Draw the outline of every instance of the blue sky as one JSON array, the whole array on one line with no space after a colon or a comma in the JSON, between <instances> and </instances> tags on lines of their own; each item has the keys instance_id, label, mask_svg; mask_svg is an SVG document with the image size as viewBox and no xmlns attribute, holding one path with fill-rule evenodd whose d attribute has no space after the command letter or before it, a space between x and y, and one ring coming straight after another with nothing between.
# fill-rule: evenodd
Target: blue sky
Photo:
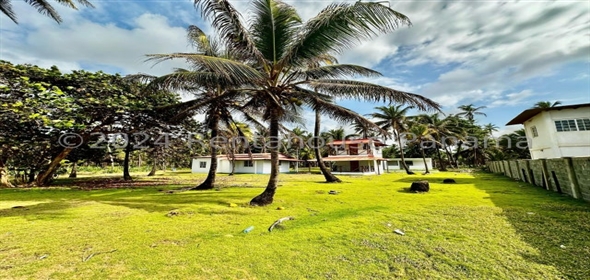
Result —
<instances>
[{"instance_id":1,"label":"blue sky","mask_svg":"<svg viewBox=\"0 0 590 280\"><path fill-rule=\"evenodd\" d=\"M456 113L458 105L469 104L488 107L484 111L488 116L477 119L481 123L493 123L499 126L502 133L520 128L503 126L512 118L538 101L561 101L565 104L590 103L590 1L466 1L460 2L438 1L391 1L392 8L408 16L414 24L360 45L342 54L338 59L343 63L354 63L373 68L383 73L383 77L369 80L383 85L424 95L441 103L445 113ZM55 4L65 22L58 24L40 14L22 1L13 1L20 25L13 24L5 15L0 15L0 59L18 63L30 63L46 67L56 65L65 71L76 69L101 70L106 72L128 74L141 72L158 75L168 73L175 67L184 67L183 61L166 62L155 66L144 62L146 54L190 51L185 35L187 25L193 24L208 30L210 25L202 20L190 1L92 1L96 9L81 8L78 12ZM332 1L286 1L296 7L304 19L311 18ZM372 108L383 104L352 101L339 102L363 114L372 113ZM246 20L250 1L232 1ZM329 129L341 125L326 118L323 126ZM311 120L311 113L307 111L305 118Z\"/></svg>"}]
</instances>

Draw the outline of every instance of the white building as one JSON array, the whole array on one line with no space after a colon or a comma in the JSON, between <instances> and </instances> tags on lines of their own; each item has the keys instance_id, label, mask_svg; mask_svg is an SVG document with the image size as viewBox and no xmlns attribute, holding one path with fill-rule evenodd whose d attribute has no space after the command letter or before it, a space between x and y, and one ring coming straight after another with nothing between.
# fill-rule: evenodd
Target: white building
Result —
<instances>
[{"instance_id":1,"label":"white building","mask_svg":"<svg viewBox=\"0 0 590 280\"><path fill-rule=\"evenodd\" d=\"M424 163L424 160L421 158L404 158L406 164L410 170L426 170ZM403 166L401 163L401 158L388 158L387 160L388 164L388 168L391 170L404 170ZM432 158L426 158L426 163L429 170L429 171L433 171Z\"/></svg>"},{"instance_id":2,"label":"white building","mask_svg":"<svg viewBox=\"0 0 590 280\"><path fill-rule=\"evenodd\" d=\"M271 170L271 158L270 153L257 153L253 154L234 154L235 173L260 174L270 174ZM211 156L201 156L193 159L192 162L192 173L208 173L211 162ZM218 155L217 158L218 163L217 170L218 173L231 173L232 169L231 158L229 155ZM279 167L280 173L288 173L290 170L290 162L296 162L297 159L289 157L283 154L279 154Z\"/></svg>"},{"instance_id":3,"label":"white building","mask_svg":"<svg viewBox=\"0 0 590 280\"><path fill-rule=\"evenodd\" d=\"M331 163L332 173L337 174L349 175L353 174L360 175L378 175L387 170L387 160L382 157L382 147L386 145L378 140L377 139L366 139L336 140L328 143L333 149L331 154L322 160Z\"/></svg>"},{"instance_id":4,"label":"white building","mask_svg":"<svg viewBox=\"0 0 590 280\"><path fill-rule=\"evenodd\" d=\"M524 111L506 124L510 125L523 124L527 138L532 159L541 159L567 157L590 156L590 103L582 104L562 106L558 106L544 109L538 108L529 109ZM513 146L517 143L511 143Z\"/></svg>"}]
</instances>

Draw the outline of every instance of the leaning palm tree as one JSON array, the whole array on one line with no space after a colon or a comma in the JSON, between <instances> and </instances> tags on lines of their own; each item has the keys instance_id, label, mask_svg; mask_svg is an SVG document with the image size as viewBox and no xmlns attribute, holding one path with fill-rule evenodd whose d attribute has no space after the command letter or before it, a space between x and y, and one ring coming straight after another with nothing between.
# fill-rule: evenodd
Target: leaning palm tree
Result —
<instances>
[{"instance_id":1,"label":"leaning palm tree","mask_svg":"<svg viewBox=\"0 0 590 280\"><path fill-rule=\"evenodd\" d=\"M25 0L26 3L37 9L39 13L48 16L57 22L61 24L62 19L54 7L44 0ZM12 10L11 0L0 0L0 12L1 12L8 17L15 23L18 23L16 13ZM94 7L89 1L85 0L54 0L58 3L76 10L78 9L74 2L86 7Z\"/></svg>"},{"instance_id":2,"label":"leaning palm tree","mask_svg":"<svg viewBox=\"0 0 590 280\"><path fill-rule=\"evenodd\" d=\"M534 104L533 108L547 109L548 108L555 107L562 104L562 102L560 101L556 101L552 103L553 102L547 101L540 101Z\"/></svg>"},{"instance_id":3,"label":"leaning palm tree","mask_svg":"<svg viewBox=\"0 0 590 280\"><path fill-rule=\"evenodd\" d=\"M272 203L277 187L279 171L278 142L280 123L285 114L303 106L329 116L338 121L361 121L371 125L370 121L352 111L330 102L331 97L375 101L385 101L405 103L422 108L439 108L438 104L422 96L350 79L359 76L369 77L380 76L378 72L361 66L342 64L325 65L323 58L327 55L334 55L378 34L391 32L401 25L409 25L410 21L406 16L378 3L360 1L353 3L331 4L314 17L304 23L293 7L279 0L254 0L248 26L244 25L242 17L228 0L195 0L195 4L205 18L210 19L213 27L220 37L226 48L238 53L242 60L238 61L201 54L175 54L151 55L155 59L164 60L178 58L188 59L229 80L244 82L237 94L247 94L250 99L243 107L262 108L263 118L269 125L271 168L269 180L265 190L251 200L250 205L266 205Z\"/></svg>"},{"instance_id":4,"label":"leaning palm tree","mask_svg":"<svg viewBox=\"0 0 590 280\"><path fill-rule=\"evenodd\" d=\"M429 142L435 141L432 136L434 130L427 125L416 123L418 124L413 124L409 130L410 134L407 135L410 141L418 146L422 156L425 168L424 174L430 174L428 167L425 157L424 148L424 143Z\"/></svg>"},{"instance_id":5,"label":"leaning palm tree","mask_svg":"<svg viewBox=\"0 0 590 280\"><path fill-rule=\"evenodd\" d=\"M400 152L401 163L403 167L407 174L415 174L408 167L405 161L402 142L402 133L407 132L406 123L406 112L413 107L403 107L403 105L398 105L396 106L383 106L375 107L377 112L369 114L372 118L376 120L375 124L376 124L386 131L391 131L390 135L392 139L397 139Z\"/></svg>"},{"instance_id":6,"label":"leaning palm tree","mask_svg":"<svg viewBox=\"0 0 590 280\"><path fill-rule=\"evenodd\" d=\"M462 105L457 108L463 111L457 114L459 116L463 116L472 123L476 115L488 116L484 113L479 111L488 107L484 106L475 107L474 104L469 104L467 105Z\"/></svg>"}]
</instances>

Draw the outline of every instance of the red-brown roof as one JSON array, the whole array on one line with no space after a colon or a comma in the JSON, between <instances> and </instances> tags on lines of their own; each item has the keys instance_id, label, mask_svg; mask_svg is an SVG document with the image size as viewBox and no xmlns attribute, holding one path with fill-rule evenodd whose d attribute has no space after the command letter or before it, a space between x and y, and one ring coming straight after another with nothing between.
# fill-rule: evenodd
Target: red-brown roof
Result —
<instances>
[{"instance_id":1,"label":"red-brown roof","mask_svg":"<svg viewBox=\"0 0 590 280\"><path fill-rule=\"evenodd\" d=\"M372 141L373 142L375 146L388 146L380 141L380 140L368 138L363 138L365 139L358 139L338 140L333 140L332 142L328 143L328 145L332 145L351 144L368 144Z\"/></svg>"},{"instance_id":2,"label":"red-brown roof","mask_svg":"<svg viewBox=\"0 0 590 280\"><path fill-rule=\"evenodd\" d=\"M506 124L507 125L523 124L525 122L540 113L546 111L558 110L569 109L575 109L583 107L590 107L590 103L587 103L583 104L578 104L572 105L558 106L546 108L534 108L528 109L522 112Z\"/></svg>"}]
</instances>

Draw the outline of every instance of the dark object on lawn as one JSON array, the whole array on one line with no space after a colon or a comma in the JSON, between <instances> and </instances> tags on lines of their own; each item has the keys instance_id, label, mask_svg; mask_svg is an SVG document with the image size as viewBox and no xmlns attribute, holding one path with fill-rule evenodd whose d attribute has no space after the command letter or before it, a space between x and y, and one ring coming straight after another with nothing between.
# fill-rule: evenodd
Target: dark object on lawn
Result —
<instances>
[{"instance_id":1,"label":"dark object on lawn","mask_svg":"<svg viewBox=\"0 0 590 280\"><path fill-rule=\"evenodd\" d=\"M448 184L455 183L457 182L453 179L447 178L448 179L444 179L443 182L443 183Z\"/></svg>"},{"instance_id":2,"label":"dark object on lawn","mask_svg":"<svg viewBox=\"0 0 590 280\"><path fill-rule=\"evenodd\" d=\"M26 208L24 206L14 206L12 207L13 209Z\"/></svg>"},{"instance_id":3,"label":"dark object on lawn","mask_svg":"<svg viewBox=\"0 0 590 280\"><path fill-rule=\"evenodd\" d=\"M275 228L274 227L278 225L284 221L290 220L294 220L296 218L288 216L290 217L287 217L281 218L274 222L268 229L269 232L273 232L271 231Z\"/></svg>"},{"instance_id":4,"label":"dark object on lawn","mask_svg":"<svg viewBox=\"0 0 590 280\"><path fill-rule=\"evenodd\" d=\"M419 192L428 192L429 190L429 182L427 181L416 181L414 182L413 182L410 188L410 191Z\"/></svg>"},{"instance_id":5,"label":"dark object on lawn","mask_svg":"<svg viewBox=\"0 0 590 280\"><path fill-rule=\"evenodd\" d=\"M338 191L334 190L330 190L329 193L329 194L334 195L338 194Z\"/></svg>"}]
</instances>

